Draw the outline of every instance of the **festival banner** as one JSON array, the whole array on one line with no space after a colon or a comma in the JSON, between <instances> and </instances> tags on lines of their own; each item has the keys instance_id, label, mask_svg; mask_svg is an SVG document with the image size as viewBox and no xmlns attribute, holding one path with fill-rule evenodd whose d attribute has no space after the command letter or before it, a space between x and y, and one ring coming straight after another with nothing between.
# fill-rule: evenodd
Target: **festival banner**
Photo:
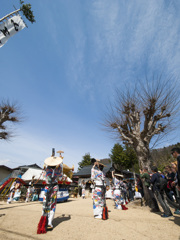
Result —
<instances>
[{"instance_id":1,"label":"festival banner","mask_svg":"<svg viewBox=\"0 0 180 240\"><path fill-rule=\"evenodd\" d=\"M8 39L17 33L25 27L25 25L20 15L15 15L8 19L3 22L0 22L0 47L1 47L6 43Z\"/></svg>"}]
</instances>

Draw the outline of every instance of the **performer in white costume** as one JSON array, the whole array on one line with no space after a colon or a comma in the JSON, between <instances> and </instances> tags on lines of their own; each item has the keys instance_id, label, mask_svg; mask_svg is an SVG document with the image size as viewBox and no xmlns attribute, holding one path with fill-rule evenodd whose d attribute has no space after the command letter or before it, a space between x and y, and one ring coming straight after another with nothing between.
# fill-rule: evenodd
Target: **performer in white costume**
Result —
<instances>
[{"instance_id":1,"label":"performer in white costume","mask_svg":"<svg viewBox=\"0 0 180 240\"><path fill-rule=\"evenodd\" d=\"M52 222L54 218L55 214L57 199L57 191L59 190L58 181L62 178L63 174L63 158L60 153L60 157L55 157L54 149L53 148L53 153L51 157L45 159L44 163L46 167L45 168L45 175L46 181L45 194L43 198L43 207L42 216L38 225L38 229L37 232L38 234L42 233L46 233L46 230L52 230L53 228Z\"/></svg>"},{"instance_id":2,"label":"performer in white costume","mask_svg":"<svg viewBox=\"0 0 180 240\"><path fill-rule=\"evenodd\" d=\"M33 185L34 181L34 177L33 175L31 182L29 182L29 186L27 190L26 199L25 201L28 202L32 199L33 195L32 197L34 190L34 186Z\"/></svg>"},{"instance_id":3,"label":"performer in white costume","mask_svg":"<svg viewBox=\"0 0 180 240\"><path fill-rule=\"evenodd\" d=\"M85 199L85 190L86 182L83 180L81 184L82 190L82 198Z\"/></svg>"},{"instance_id":4,"label":"performer in white costume","mask_svg":"<svg viewBox=\"0 0 180 240\"><path fill-rule=\"evenodd\" d=\"M119 177L122 175L116 174L114 172L113 170L112 175L114 187L114 196L115 208L118 209L122 209L121 203L122 205L121 198L120 184L120 182L121 184L120 179Z\"/></svg>"},{"instance_id":5,"label":"performer in white costume","mask_svg":"<svg viewBox=\"0 0 180 240\"><path fill-rule=\"evenodd\" d=\"M95 184L95 187L93 193L93 206L94 218L98 219L102 219L102 214L104 203L104 196L105 192L103 184L104 182L105 177L100 166L105 166L99 162L101 161L96 159L93 166L91 170L91 180L93 180Z\"/></svg>"},{"instance_id":6,"label":"performer in white costume","mask_svg":"<svg viewBox=\"0 0 180 240\"><path fill-rule=\"evenodd\" d=\"M10 188L10 192L8 197L7 204L10 204L12 201L15 193L17 189L19 189L21 185L20 181L17 179L12 183L12 184Z\"/></svg>"},{"instance_id":7,"label":"performer in white costume","mask_svg":"<svg viewBox=\"0 0 180 240\"><path fill-rule=\"evenodd\" d=\"M114 172L113 170L112 174L114 186L114 196L115 208L118 209L122 210L126 210L128 209L125 205L125 199L123 197L123 192L122 194L123 188L122 190L123 184L123 183L121 179L123 178L123 175L114 173Z\"/></svg>"}]
</instances>

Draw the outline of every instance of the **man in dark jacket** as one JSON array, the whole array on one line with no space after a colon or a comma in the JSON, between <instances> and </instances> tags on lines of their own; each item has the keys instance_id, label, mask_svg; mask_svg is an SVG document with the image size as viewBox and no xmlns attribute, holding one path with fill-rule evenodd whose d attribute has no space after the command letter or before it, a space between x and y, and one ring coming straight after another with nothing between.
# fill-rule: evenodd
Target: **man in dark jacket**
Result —
<instances>
[{"instance_id":1,"label":"man in dark jacket","mask_svg":"<svg viewBox=\"0 0 180 240\"><path fill-rule=\"evenodd\" d=\"M173 148L172 150L171 148L171 153L174 158L177 158L177 183L176 187L179 193L179 197L180 195L180 148ZM179 210L180 208L180 200L178 197L179 205ZM175 211L176 214L179 214L179 211Z\"/></svg>"},{"instance_id":2,"label":"man in dark jacket","mask_svg":"<svg viewBox=\"0 0 180 240\"><path fill-rule=\"evenodd\" d=\"M160 212L160 210L157 202L153 192L150 186L150 176L148 172L148 168L146 167L144 167L143 170L140 170L140 176L142 180L144 183L144 198L147 205L151 208L151 212Z\"/></svg>"},{"instance_id":3,"label":"man in dark jacket","mask_svg":"<svg viewBox=\"0 0 180 240\"><path fill-rule=\"evenodd\" d=\"M151 183L153 186L153 190L154 194L157 199L157 200L163 209L164 211L164 213L160 216L164 218L171 217L172 215L171 211L169 207L165 201L164 198L164 191L161 191L160 188L160 180L161 176L158 172L158 171L157 167L153 166L151 169L153 173L152 177L151 178Z\"/></svg>"},{"instance_id":4,"label":"man in dark jacket","mask_svg":"<svg viewBox=\"0 0 180 240\"><path fill-rule=\"evenodd\" d=\"M177 181L178 179L177 184L177 188L179 192L180 190L180 148L173 148L172 150L171 148L171 153L174 158L177 158L177 169L178 167L177 172Z\"/></svg>"}]
</instances>

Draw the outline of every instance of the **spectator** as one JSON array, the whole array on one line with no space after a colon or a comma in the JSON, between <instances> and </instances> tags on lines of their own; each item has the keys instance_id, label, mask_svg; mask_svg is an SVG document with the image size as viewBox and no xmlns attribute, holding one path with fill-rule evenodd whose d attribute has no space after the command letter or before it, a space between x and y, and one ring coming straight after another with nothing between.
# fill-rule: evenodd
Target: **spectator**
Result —
<instances>
[{"instance_id":1,"label":"spectator","mask_svg":"<svg viewBox=\"0 0 180 240\"><path fill-rule=\"evenodd\" d=\"M167 167L164 167L164 171L163 172L166 179L168 172Z\"/></svg>"},{"instance_id":2,"label":"spectator","mask_svg":"<svg viewBox=\"0 0 180 240\"><path fill-rule=\"evenodd\" d=\"M148 172L148 168L146 167L145 166L143 170L140 170L140 176L142 180L143 178L144 182L145 187L149 188L150 184L150 176Z\"/></svg>"},{"instance_id":3,"label":"spectator","mask_svg":"<svg viewBox=\"0 0 180 240\"><path fill-rule=\"evenodd\" d=\"M142 197L144 197L144 194L142 182L139 176L137 176L137 184L138 192L140 192Z\"/></svg>"},{"instance_id":4,"label":"spectator","mask_svg":"<svg viewBox=\"0 0 180 240\"><path fill-rule=\"evenodd\" d=\"M150 184L151 184L150 175L148 172L148 168L146 167L145 166L143 170L140 170L140 176L143 181L144 181L145 189L144 188L145 195L144 197L146 201L146 204L151 208L151 212L160 212L159 207L156 200L152 190L151 191Z\"/></svg>"},{"instance_id":5,"label":"spectator","mask_svg":"<svg viewBox=\"0 0 180 240\"><path fill-rule=\"evenodd\" d=\"M168 181L169 182L173 182L175 177L175 173L172 171L172 167L170 166L168 166L167 168L168 174L167 172L167 177L166 177Z\"/></svg>"},{"instance_id":6,"label":"spectator","mask_svg":"<svg viewBox=\"0 0 180 240\"><path fill-rule=\"evenodd\" d=\"M164 178L165 180L166 176L165 178L165 173L163 171L161 175L163 179Z\"/></svg>"},{"instance_id":7,"label":"spectator","mask_svg":"<svg viewBox=\"0 0 180 240\"><path fill-rule=\"evenodd\" d=\"M172 215L170 208L168 206L164 200L164 193L165 192L161 191L160 186L160 180L161 176L158 172L158 170L156 166L153 166L151 169L153 173L152 177L151 178L151 182L153 186L153 192L155 196L157 199L157 200L161 206L163 208L164 212L161 216L161 217L166 218L171 217Z\"/></svg>"},{"instance_id":8,"label":"spectator","mask_svg":"<svg viewBox=\"0 0 180 240\"><path fill-rule=\"evenodd\" d=\"M175 178L175 174L172 170L171 166L167 166L166 169L167 169L167 173L166 178L168 182L167 185L167 189L166 193L169 198L172 202L174 202L173 195L172 187L171 185Z\"/></svg>"},{"instance_id":9,"label":"spectator","mask_svg":"<svg viewBox=\"0 0 180 240\"><path fill-rule=\"evenodd\" d=\"M134 197L132 188L132 184L128 179L127 181L127 185L128 195L129 201L133 201L134 199Z\"/></svg>"},{"instance_id":10,"label":"spectator","mask_svg":"<svg viewBox=\"0 0 180 240\"><path fill-rule=\"evenodd\" d=\"M78 191L80 198L82 195L82 188L80 184L78 187Z\"/></svg>"},{"instance_id":11,"label":"spectator","mask_svg":"<svg viewBox=\"0 0 180 240\"><path fill-rule=\"evenodd\" d=\"M177 166L176 181L176 187L178 191L177 190L177 194L179 195L177 196L180 196L180 148L173 148L172 150L171 148L171 153L174 158L177 158ZM178 198L179 208L180 210L180 200L179 198L179 197Z\"/></svg>"},{"instance_id":12,"label":"spectator","mask_svg":"<svg viewBox=\"0 0 180 240\"><path fill-rule=\"evenodd\" d=\"M159 171L158 171L163 179L164 177L165 179L165 174L163 172Z\"/></svg>"},{"instance_id":13,"label":"spectator","mask_svg":"<svg viewBox=\"0 0 180 240\"><path fill-rule=\"evenodd\" d=\"M171 168L172 170L175 174L175 176L174 180L171 184L171 188L173 192L173 194L177 203L178 203L179 195L178 191L176 187L177 181L177 165L175 165L174 162Z\"/></svg>"}]
</instances>

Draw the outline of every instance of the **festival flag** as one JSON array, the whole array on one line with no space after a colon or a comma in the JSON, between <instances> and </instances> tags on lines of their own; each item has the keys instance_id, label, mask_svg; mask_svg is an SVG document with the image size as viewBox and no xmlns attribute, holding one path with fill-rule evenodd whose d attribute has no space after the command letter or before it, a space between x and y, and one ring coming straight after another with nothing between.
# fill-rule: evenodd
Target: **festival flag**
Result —
<instances>
[{"instance_id":1,"label":"festival flag","mask_svg":"<svg viewBox=\"0 0 180 240\"><path fill-rule=\"evenodd\" d=\"M0 22L0 47L1 47L6 43L8 39L17 33L21 30L26 26L22 19L20 15L19 14L14 16L13 16L3 22Z\"/></svg>"}]
</instances>

